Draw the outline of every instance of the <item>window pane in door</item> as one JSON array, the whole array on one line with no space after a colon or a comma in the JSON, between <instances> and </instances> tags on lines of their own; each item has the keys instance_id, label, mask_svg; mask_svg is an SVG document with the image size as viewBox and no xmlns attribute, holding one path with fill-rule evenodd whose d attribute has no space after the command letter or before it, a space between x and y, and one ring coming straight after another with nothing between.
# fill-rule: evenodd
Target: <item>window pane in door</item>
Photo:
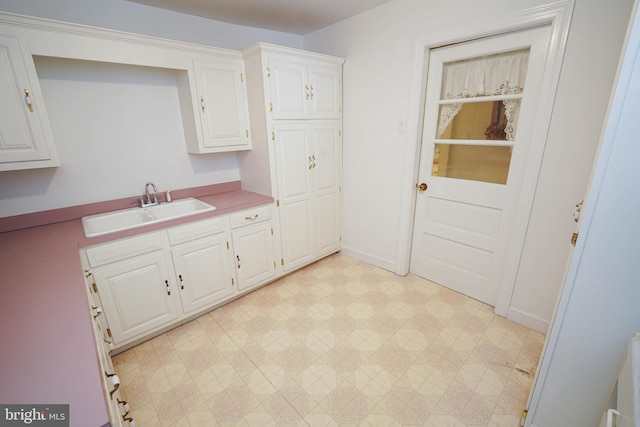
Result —
<instances>
[{"instance_id":1,"label":"window pane in door","mask_svg":"<svg viewBox=\"0 0 640 427\"><path fill-rule=\"evenodd\" d=\"M504 104L502 101L489 101L487 102L477 102L457 104L445 104L440 106L439 123L446 122L443 116L450 115L456 109L461 108L455 116L449 123L438 139L459 139L482 140L488 139L495 140L507 140L505 129L507 122Z\"/></svg>"},{"instance_id":2,"label":"window pane in door","mask_svg":"<svg viewBox=\"0 0 640 427\"><path fill-rule=\"evenodd\" d=\"M506 185L511 158L512 146L493 146L437 143L435 147L432 169L433 176L479 181Z\"/></svg>"}]
</instances>

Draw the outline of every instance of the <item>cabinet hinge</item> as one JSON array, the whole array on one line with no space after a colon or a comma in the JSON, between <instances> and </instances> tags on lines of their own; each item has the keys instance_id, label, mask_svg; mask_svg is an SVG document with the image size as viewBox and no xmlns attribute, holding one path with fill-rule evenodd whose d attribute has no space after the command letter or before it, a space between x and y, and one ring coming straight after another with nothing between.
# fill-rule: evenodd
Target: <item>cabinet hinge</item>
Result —
<instances>
[{"instance_id":1,"label":"cabinet hinge","mask_svg":"<svg viewBox=\"0 0 640 427\"><path fill-rule=\"evenodd\" d=\"M246 130L246 136L248 139L249 136L249 132L247 128Z\"/></svg>"},{"instance_id":2,"label":"cabinet hinge","mask_svg":"<svg viewBox=\"0 0 640 427\"><path fill-rule=\"evenodd\" d=\"M107 328L106 331L108 336L111 337L112 337L112 334L110 328Z\"/></svg>"},{"instance_id":3,"label":"cabinet hinge","mask_svg":"<svg viewBox=\"0 0 640 427\"><path fill-rule=\"evenodd\" d=\"M274 235L274 231L272 227L271 229L271 235L273 236Z\"/></svg>"},{"instance_id":4,"label":"cabinet hinge","mask_svg":"<svg viewBox=\"0 0 640 427\"><path fill-rule=\"evenodd\" d=\"M522 413L521 418L520 426L524 426L526 418L528 414L528 410L526 409L524 409Z\"/></svg>"},{"instance_id":5,"label":"cabinet hinge","mask_svg":"<svg viewBox=\"0 0 640 427\"><path fill-rule=\"evenodd\" d=\"M571 244L575 246L576 245L579 234L580 233L573 233L571 239Z\"/></svg>"},{"instance_id":6,"label":"cabinet hinge","mask_svg":"<svg viewBox=\"0 0 640 427\"><path fill-rule=\"evenodd\" d=\"M231 281L232 287L235 286L235 283L233 278L231 278Z\"/></svg>"},{"instance_id":7,"label":"cabinet hinge","mask_svg":"<svg viewBox=\"0 0 640 427\"><path fill-rule=\"evenodd\" d=\"M230 245L228 241L227 240L226 244L228 251L230 249Z\"/></svg>"},{"instance_id":8,"label":"cabinet hinge","mask_svg":"<svg viewBox=\"0 0 640 427\"><path fill-rule=\"evenodd\" d=\"M275 260L273 264L274 265L274 269L278 268L277 267Z\"/></svg>"},{"instance_id":9,"label":"cabinet hinge","mask_svg":"<svg viewBox=\"0 0 640 427\"><path fill-rule=\"evenodd\" d=\"M273 104L271 103L269 103L269 111L272 112L273 110Z\"/></svg>"},{"instance_id":10,"label":"cabinet hinge","mask_svg":"<svg viewBox=\"0 0 640 427\"><path fill-rule=\"evenodd\" d=\"M270 69L268 66L266 69L266 73L267 77L270 77L271 74Z\"/></svg>"},{"instance_id":11,"label":"cabinet hinge","mask_svg":"<svg viewBox=\"0 0 640 427\"><path fill-rule=\"evenodd\" d=\"M279 207L280 205L280 204L279 200L276 200L276 207Z\"/></svg>"},{"instance_id":12,"label":"cabinet hinge","mask_svg":"<svg viewBox=\"0 0 640 427\"><path fill-rule=\"evenodd\" d=\"M271 139L274 140L275 140L275 132L272 132L271 135Z\"/></svg>"},{"instance_id":13,"label":"cabinet hinge","mask_svg":"<svg viewBox=\"0 0 640 427\"><path fill-rule=\"evenodd\" d=\"M244 82L244 77L243 73L240 73L240 78L241 82Z\"/></svg>"},{"instance_id":14,"label":"cabinet hinge","mask_svg":"<svg viewBox=\"0 0 640 427\"><path fill-rule=\"evenodd\" d=\"M341 130L342 129L338 130L338 135L341 136Z\"/></svg>"},{"instance_id":15,"label":"cabinet hinge","mask_svg":"<svg viewBox=\"0 0 640 427\"><path fill-rule=\"evenodd\" d=\"M92 284L92 288L94 293L98 293L98 287L96 283L94 281Z\"/></svg>"},{"instance_id":16,"label":"cabinet hinge","mask_svg":"<svg viewBox=\"0 0 640 427\"><path fill-rule=\"evenodd\" d=\"M281 258L281 265L284 266L284 259Z\"/></svg>"}]
</instances>

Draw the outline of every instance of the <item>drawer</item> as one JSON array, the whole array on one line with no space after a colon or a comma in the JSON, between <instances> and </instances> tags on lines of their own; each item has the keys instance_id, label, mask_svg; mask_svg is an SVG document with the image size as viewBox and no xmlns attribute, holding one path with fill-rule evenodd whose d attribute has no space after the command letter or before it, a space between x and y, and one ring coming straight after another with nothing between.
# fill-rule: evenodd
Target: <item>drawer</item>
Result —
<instances>
[{"instance_id":1,"label":"drawer","mask_svg":"<svg viewBox=\"0 0 640 427\"><path fill-rule=\"evenodd\" d=\"M232 229L264 221L271 219L271 206L265 206L246 210L236 213L229 215L230 225Z\"/></svg>"},{"instance_id":2,"label":"drawer","mask_svg":"<svg viewBox=\"0 0 640 427\"><path fill-rule=\"evenodd\" d=\"M174 245L186 242L200 238L224 232L225 230L225 225L224 220L221 216L220 218L214 218L178 226L168 229L168 236L171 245Z\"/></svg>"},{"instance_id":3,"label":"drawer","mask_svg":"<svg viewBox=\"0 0 640 427\"><path fill-rule=\"evenodd\" d=\"M112 242L93 247L86 249L86 253L88 261L91 267L95 267L130 258L135 256L165 249L164 248L162 233L151 233Z\"/></svg>"}]
</instances>

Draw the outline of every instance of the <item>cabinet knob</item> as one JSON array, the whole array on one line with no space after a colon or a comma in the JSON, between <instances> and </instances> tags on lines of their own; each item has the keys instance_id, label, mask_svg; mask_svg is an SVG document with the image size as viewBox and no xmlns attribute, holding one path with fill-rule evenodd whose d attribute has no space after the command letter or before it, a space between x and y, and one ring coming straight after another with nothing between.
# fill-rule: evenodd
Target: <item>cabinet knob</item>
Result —
<instances>
[{"instance_id":1,"label":"cabinet knob","mask_svg":"<svg viewBox=\"0 0 640 427\"><path fill-rule=\"evenodd\" d=\"M419 191L426 191L428 187L429 186L425 183L421 183L416 186Z\"/></svg>"}]
</instances>

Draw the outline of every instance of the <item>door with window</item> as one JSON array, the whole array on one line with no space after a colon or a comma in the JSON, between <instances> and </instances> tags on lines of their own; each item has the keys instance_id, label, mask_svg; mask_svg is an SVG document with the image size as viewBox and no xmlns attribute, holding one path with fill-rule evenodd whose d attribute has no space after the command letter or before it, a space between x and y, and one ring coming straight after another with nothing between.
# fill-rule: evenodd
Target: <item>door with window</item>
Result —
<instances>
[{"instance_id":1,"label":"door with window","mask_svg":"<svg viewBox=\"0 0 640 427\"><path fill-rule=\"evenodd\" d=\"M511 243L515 215L527 164L527 155L532 145L545 142L532 140L539 95L541 91L550 31L549 26L505 34L434 49L430 52L420 166L410 271L428 279L491 305L495 305L502 279L507 253L522 250Z\"/></svg>"}]
</instances>

